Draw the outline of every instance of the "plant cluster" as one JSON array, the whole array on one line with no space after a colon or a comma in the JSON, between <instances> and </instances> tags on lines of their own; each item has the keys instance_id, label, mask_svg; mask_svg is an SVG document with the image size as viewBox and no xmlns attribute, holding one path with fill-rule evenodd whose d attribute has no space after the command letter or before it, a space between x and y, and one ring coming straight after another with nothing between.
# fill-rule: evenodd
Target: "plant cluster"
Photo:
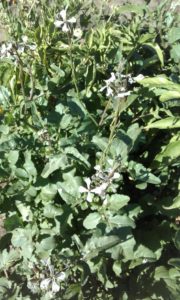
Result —
<instances>
[{"instance_id":1,"label":"plant cluster","mask_svg":"<svg viewBox=\"0 0 180 300\"><path fill-rule=\"evenodd\" d=\"M75 0L34 1L19 1L10 6L6 0L1 3L1 19L9 37L0 43L0 263L0 299L24 300L37 299L47 300L51 299L172 300L179 299L180 261L179 255L180 245L179 214L180 202L178 174L180 151L179 127L180 75L180 19L176 10L179 4L174 1L164 1L152 12L147 5L110 5L109 1Z\"/></svg>"}]
</instances>

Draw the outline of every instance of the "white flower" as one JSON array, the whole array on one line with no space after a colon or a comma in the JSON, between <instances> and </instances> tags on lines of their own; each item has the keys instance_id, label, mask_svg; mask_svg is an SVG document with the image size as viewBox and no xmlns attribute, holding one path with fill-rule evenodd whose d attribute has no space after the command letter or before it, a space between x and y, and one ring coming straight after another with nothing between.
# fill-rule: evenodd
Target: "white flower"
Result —
<instances>
[{"instance_id":1,"label":"white flower","mask_svg":"<svg viewBox=\"0 0 180 300\"><path fill-rule=\"evenodd\" d=\"M62 31L64 32L68 32L69 30L69 28L68 23L73 24L71 23L76 23L76 19L73 17L69 19L67 19L66 13L66 9L62 10L58 15L58 18L62 18L61 19L60 21L59 19L54 22L55 27L60 28L62 27Z\"/></svg>"},{"instance_id":2,"label":"white flower","mask_svg":"<svg viewBox=\"0 0 180 300\"><path fill-rule=\"evenodd\" d=\"M100 196L103 196L104 195L107 188L109 184L108 182L105 182L103 183L99 186L91 190L91 192Z\"/></svg>"},{"instance_id":3,"label":"white flower","mask_svg":"<svg viewBox=\"0 0 180 300\"><path fill-rule=\"evenodd\" d=\"M22 41L25 43L27 43L28 39L29 38L25 35L22 36Z\"/></svg>"},{"instance_id":4,"label":"white flower","mask_svg":"<svg viewBox=\"0 0 180 300\"><path fill-rule=\"evenodd\" d=\"M64 281L66 277L66 276L65 272L61 272L56 276L58 277L56 277L58 281Z\"/></svg>"},{"instance_id":5,"label":"white flower","mask_svg":"<svg viewBox=\"0 0 180 300\"><path fill-rule=\"evenodd\" d=\"M53 293L57 293L60 289L60 287L56 282L55 280L52 280L52 291Z\"/></svg>"},{"instance_id":6,"label":"white flower","mask_svg":"<svg viewBox=\"0 0 180 300\"><path fill-rule=\"evenodd\" d=\"M53 293L57 293L60 289L60 282L64 281L66 277L66 274L63 272L58 273L58 274L54 272L54 267L51 263L50 258L49 258L45 260L42 260L42 263L49 268L49 278L46 278L41 281L40 286L41 290L51 291Z\"/></svg>"},{"instance_id":7,"label":"white flower","mask_svg":"<svg viewBox=\"0 0 180 300\"><path fill-rule=\"evenodd\" d=\"M10 50L11 52L12 47L12 43L8 43L6 46L6 44L2 44L1 48L0 49L0 56L3 57L10 57L11 55Z\"/></svg>"},{"instance_id":8,"label":"white flower","mask_svg":"<svg viewBox=\"0 0 180 300\"><path fill-rule=\"evenodd\" d=\"M120 178L120 174L116 172L113 174L112 180L113 179L119 179Z\"/></svg>"},{"instance_id":9,"label":"white flower","mask_svg":"<svg viewBox=\"0 0 180 300\"><path fill-rule=\"evenodd\" d=\"M91 180L90 178L86 178L85 180L87 187L88 188L86 188L82 186L79 187L79 192L82 193L87 193L87 200L88 202L92 202L93 195L92 195L90 186L91 184Z\"/></svg>"},{"instance_id":10,"label":"white flower","mask_svg":"<svg viewBox=\"0 0 180 300\"><path fill-rule=\"evenodd\" d=\"M81 38L82 34L82 30L80 28L76 28L73 32L73 35L77 38Z\"/></svg>"},{"instance_id":11,"label":"white flower","mask_svg":"<svg viewBox=\"0 0 180 300\"><path fill-rule=\"evenodd\" d=\"M122 92L117 95L116 98L123 98L130 95L132 93L129 91L125 92Z\"/></svg>"},{"instance_id":12,"label":"white flower","mask_svg":"<svg viewBox=\"0 0 180 300\"><path fill-rule=\"evenodd\" d=\"M45 278L47 279L43 279L40 284L40 288L43 290L48 290L49 288L49 286L51 282L51 278Z\"/></svg>"},{"instance_id":13,"label":"white flower","mask_svg":"<svg viewBox=\"0 0 180 300\"><path fill-rule=\"evenodd\" d=\"M106 85L102 87L99 91L101 92L105 90L106 88L107 92L106 90L106 96L113 96L113 90L110 86L110 84L114 82L116 79L115 75L112 71L111 76L109 79L105 80L104 80L106 84Z\"/></svg>"}]
</instances>

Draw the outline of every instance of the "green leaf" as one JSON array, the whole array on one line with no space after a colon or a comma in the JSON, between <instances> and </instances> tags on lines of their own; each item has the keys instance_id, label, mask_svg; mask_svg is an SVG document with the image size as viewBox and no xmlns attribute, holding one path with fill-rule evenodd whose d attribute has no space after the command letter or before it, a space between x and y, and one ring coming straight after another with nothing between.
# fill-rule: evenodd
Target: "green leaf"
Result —
<instances>
[{"instance_id":1,"label":"green leaf","mask_svg":"<svg viewBox=\"0 0 180 300\"><path fill-rule=\"evenodd\" d=\"M43 187L42 188L40 194L38 196L42 201L45 206L48 202L51 202L54 198L56 196L57 192L58 189L56 184L49 184Z\"/></svg>"},{"instance_id":2,"label":"green leaf","mask_svg":"<svg viewBox=\"0 0 180 300\"><path fill-rule=\"evenodd\" d=\"M108 201L108 209L112 211L117 211L119 210L126 205L127 205L127 204L130 200L129 196L120 194L113 194Z\"/></svg>"},{"instance_id":3,"label":"green leaf","mask_svg":"<svg viewBox=\"0 0 180 300\"><path fill-rule=\"evenodd\" d=\"M164 160L164 163L166 163L175 159L179 157L180 155L180 141L176 141L169 143L165 148L164 150L163 148L163 151L156 155L155 160L156 161L160 163L162 163Z\"/></svg>"},{"instance_id":4,"label":"green leaf","mask_svg":"<svg viewBox=\"0 0 180 300\"><path fill-rule=\"evenodd\" d=\"M163 266L158 266L160 267L156 267L154 274L154 276L155 280L159 281L161 279L169 278L169 273L168 269Z\"/></svg>"},{"instance_id":5,"label":"green leaf","mask_svg":"<svg viewBox=\"0 0 180 300\"><path fill-rule=\"evenodd\" d=\"M81 154L80 153L76 148L72 147L66 147L65 150L65 154L66 152L67 156L69 155L73 157L73 158L77 160L77 162L81 162L84 165L88 167L90 167L90 164L86 158Z\"/></svg>"},{"instance_id":6,"label":"green leaf","mask_svg":"<svg viewBox=\"0 0 180 300\"><path fill-rule=\"evenodd\" d=\"M172 91L172 90L180 92L180 84L175 83L170 80L164 75L159 75L155 77L147 77L143 79L137 80L138 82L144 86L146 86L152 88L160 88Z\"/></svg>"},{"instance_id":7,"label":"green leaf","mask_svg":"<svg viewBox=\"0 0 180 300\"><path fill-rule=\"evenodd\" d=\"M167 210L172 209L179 209L180 207L180 195L179 195L173 199L173 204L172 205L167 207L165 206L162 207Z\"/></svg>"},{"instance_id":8,"label":"green leaf","mask_svg":"<svg viewBox=\"0 0 180 300\"><path fill-rule=\"evenodd\" d=\"M180 270L180 258L172 258L168 261L168 265L169 264L173 266L179 270ZM180 272L179 275L180 277Z\"/></svg>"},{"instance_id":9,"label":"green leaf","mask_svg":"<svg viewBox=\"0 0 180 300\"><path fill-rule=\"evenodd\" d=\"M29 178L28 174L24 169L20 168L16 168L15 171L15 175L20 178L24 179L28 179Z\"/></svg>"},{"instance_id":10,"label":"green leaf","mask_svg":"<svg viewBox=\"0 0 180 300\"><path fill-rule=\"evenodd\" d=\"M116 261L113 263L113 267L112 268L114 272L116 275L117 276L119 276L121 273L122 272L121 263L120 261Z\"/></svg>"},{"instance_id":11,"label":"green leaf","mask_svg":"<svg viewBox=\"0 0 180 300\"><path fill-rule=\"evenodd\" d=\"M107 147L108 143L108 139L104 137L97 136L93 136L92 142L102 151L104 151Z\"/></svg>"},{"instance_id":12,"label":"green leaf","mask_svg":"<svg viewBox=\"0 0 180 300\"><path fill-rule=\"evenodd\" d=\"M144 43L143 45L147 46L153 49L156 53L161 63L162 68L164 66L164 62L163 53L159 45L158 44L148 43Z\"/></svg>"},{"instance_id":13,"label":"green leaf","mask_svg":"<svg viewBox=\"0 0 180 300\"><path fill-rule=\"evenodd\" d=\"M120 13L132 13L141 14L139 15L144 14L144 11L146 11L147 7L146 5L141 5L143 4L139 5L131 4L127 4L125 5L121 5L121 6L116 8L116 12L119 14Z\"/></svg>"},{"instance_id":14,"label":"green leaf","mask_svg":"<svg viewBox=\"0 0 180 300\"><path fill-rule=\"evenodd\" d=\"M98 256L99 252L102 251L106 250L116 245L120 242L120 238L118 236L112 235L108 235L110 236L97 237L93 237L91 238L87 241L83 250L84 255L84 259L88 259L88 260L94 257Z\"/></svg>"},{"instance_id":15,"label":"green leaf","mask_svg":"<svg viewBox=\"0 0 180 300\"><path fill-rule=\"evenodd\" d=\"M19 252L18 249L12 249L8 252L7 252L6 248L1 254L0 252L0 269L1 271L5 270L9 268L16 262L21 258L19 257L21 257Z\"/></svg>"},{"instance_id":16,"label":"green leaf","mask_svg":"<svg viewBox=\"0 0 180 300\"><path fill-rule=\"evenodd\" d=\"M25 160L25 162L23 166L27 173L32 176L35 177L37 176L37 171L34 164L31 159L31 155L30 151L26 151L24 154Z\"/></svg>"},{"instance_id":17,"label":"green leaf","mask_svg":"<svg viewBox=\"0 0 180 300\"><path fill-rule=\"evenodd\" d=\"M60 154L50 158L48 163L45 166L41 174L42 177L45 178L46 178L55 171L61 168L64 169L66 165L67 159L66 155L62 154Z\"/></svg>"},{"instance_id":18,"label":"green leaf","mask_svg":"<svg viewBox=\"0 0 180 300\"><path fill-rule=\"evenodd\" d=\"M50 204L49 204L45 206L44 209L43 215L46 217L51 219L52 217L52 219L55 218L55 217L63 214L63 209L60 207L56 205Z\"/></svg>"},{"instance_id":19,"label":"green leaf","mask_svg":"<svg viewBox=\"0 0 180 300\"><path fill-rule=\"evenodd\" d=\"M87 229L92 229L96 228L96 227L99 223L101 219L101 215L99 213L95 212L94 213L90 213L84 220L83 222L83 226Z\"/></svg>"},{"instance_id":20,"label":"green leaf","mask_svg":"<svg viewBox=\"0 0 180 300\"><path fill-rule=\"evenodd\" d=\"M167 118L159 120L155 122L149 124L144 128L147 129L155 128L160 129L168 129L179 128L180 126L180 118L176 117L167 117Z\"/></svg>"},{"instance_id":21,"label":"green leaf","mask_svg":"<svg viewBox=\"0 0 180 300\"><path fill-rule=\"evenodd\" d=\"M10 165L13 166L17 163L19 156L19 151L15 150L11 150L6 156Z\"/></svg>"},{"instance_id":22,"label":"green leaf","mask_svg":"<svg viewBox=\"0 0 180 300\"><path fill-rule=\"evenodd\" d=\"M133 219L132 221L129 217L122 215L124 216L120 215L114 215L116 216L112 216L108 218L108 222L112 225L110 226L121 227L130 227L135 228L135 223L134 225Z\"/></svg>"},{"instance_id":23,"label":"green leaf","mask_svg":"<svg viewBox=\"0 0 180 300\"><path fill-rule=\"evenodd\" d=\"M160 99L161 102L165 102L173 99L179 99L180 97L180 92L178 91L167 91L167 90L163 92L159 99Z\"/></svg>"},{"instance_id":24,"label":"green leaf","mask_svg":"<svg viewBox=\"0 0 180 300\"><path fill-rule=\"evenodd\" d=\"M171 58L177 63L179 63L180 61L180 43L174 45L173 46L170 52Z\"/></svg>"},{"instance_id":25,"label":"green leaf","mask_svg":"<svg viewBox=\"0 0 180 300\"><path fill-rule=\"evenodd\" d=\"M177 41L180 40L180 27L173 27L169 30L168 35L168 40L169 44L172 44Z\"/></svg>"},{"instance_id":26,"label":"green leaf","mask_svg":"<svg viewBox=\"0 0 180 300\"><path fill-rule=\"evenodd\" d=\"M33 214L31 210L31 207L30 206L25 204L20 201L16 201L16 205L19 211L22 216L22 220L27 222L31 222L33 219Z\"/></svg>"},{"instance_id":27,"label":"green leaf","mask_svg":"<svg viewBox=\"0 0 180 300\"><path fill-rule=\"evenodd\" d=\"M78 199L80 195L79 191L79 187L82 185L82 181L80 177L79 176L75 176L75 169L74 169L69 172L63 174L63 182L58 182L57 187L58 185L58 191L63 200L68 204L74 205L75 201L78 200Z\"/></svg>"}]
</instances>

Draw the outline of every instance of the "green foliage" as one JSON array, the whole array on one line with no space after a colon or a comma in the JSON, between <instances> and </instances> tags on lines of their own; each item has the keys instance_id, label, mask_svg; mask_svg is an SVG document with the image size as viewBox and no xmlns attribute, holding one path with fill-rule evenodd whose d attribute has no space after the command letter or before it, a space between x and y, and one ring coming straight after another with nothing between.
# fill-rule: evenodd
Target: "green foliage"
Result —
<instances>
[{"instance_id":1,"label":"green foliage","mask_svg":"<svg viewBox=\"0 0 180 300\"><path fill-rule=\"evenodd\" d=\"M9 33L8 40L0 44L0 240L0 299L83 299L174 300L179 298L180 261L179 256L180 245L179 214L180 203L178 173L180 162L179 116L180 90L180 48L179 18L171 1L164 1L153 11L146 5L109 5L107 1L80 0L76 1L60 0L52 1L43 0L39 1L19 1L18 6L10 7L5 0L0 4L2 19Z\"/></svg>"}]
</instances>

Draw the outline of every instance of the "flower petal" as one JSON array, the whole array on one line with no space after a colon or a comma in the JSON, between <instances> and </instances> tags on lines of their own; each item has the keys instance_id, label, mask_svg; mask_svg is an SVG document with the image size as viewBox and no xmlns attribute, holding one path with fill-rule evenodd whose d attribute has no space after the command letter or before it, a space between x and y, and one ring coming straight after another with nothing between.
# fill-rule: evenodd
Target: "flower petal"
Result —
<instances>
[{"instance_id":1,"label":"flower petal","mask_svg":"<svg viewBox=\"0 0 180 300\"><path fill-rule=\"evenodd\" d=\"M59 28L65 23L62 21L56 20L54 23L55 27Z\"/></svg>"},{"instance_id":2,"label":"flower petal","mask_svg":"<svg viewBox=\"0 0 180 300\"><path fill-rule=\"evenodd\" d=\"M73 17L69 19L68 18L67 22L72 23L76 23L76 21L75 17Z\"/></svg>"},{"instance_id":3,"label":"flower petal","mask_svg":"<svg viewBox=\"0 0 180 300\"><path fill-rule=\"evenodd\" d=\"M88 189L83 187L84 186L80 186L79 188L79 192L82 193L88 192Z\"/></svg>"},{"instance_id":4,"label":"flower petal","mask_svg":"<svg viewBox=\"0 0 180 300\"><path fill-rule=\"evenodd\" d=\"M90 191L93 193L101 196L102 195L103 195L109 184L110 183L105 182L103 183L98 187L97 187Z\"/></svg>"},{"instance_id":5,"label":"flower petal","mask_svg":"<svg viewBox=\"0 0 180 300\"><path fill-rule=\"evenodd\" d=\"M64 32L68 32L69 30L69 29L66 23L65 22L62 28L63 33Z\"/></svg>"},{"instance_id":6,"label":"flower petal","mask_svg":"<svg viewBox=\"0 0 180 300\"><path fill-rule=\"evenodd\" d=\"M92 202L93 196L93 194L89 192L88 192L86 201L87 199L88 202Z\"/></svg>"},{"instance_id":7,"label":"flower petal","mask_svg":"<svg viewBox=\"0 0 180 300\"><path fill-rule=\"evenodd\" d=\"M60 272L56 277L58 281L64 281L66 277L66 273L64 272Z\"/></svg>"},{"instance_id":8,"label":"flower petal","mask_svg":"<svg viewBox=\"0 0 180 300\"><path fill-rule=\"evenodd\" d=\"M45 278L47 279L43 279L40 284L40 288L43 290L48 290L49 286L51 282L51 278Z\"/></svg>"},{"instance_id":9,"label":"flower petal","mask_svg":"<svg viewBox=\"0 0 180 300\"><path fill-rule=\"evenodd\" d=\"M60 286L57 284L55 280L53 280L52 283L52 291L53 293L57 293L60 289Z\"/></svg>"},{"instance_id":10,"label":"flower petal","mask_svg":"<svg viewBox=\"0 0 180 300\"><path fill-rule=\"evenodd\" d=\"M90 189L91 181L91 179L89 178L85 178L84 181L86 182L88 190Z\"/></svg>"},{"instance_id":11,"label":"flower petal","mask_svg":"<svg viewBox=\"0 0 180 300\"><path fill-rule=\"evenodd\" d=\"M64 21L66 21L66 9L64 9L59 13L59 17L60 15L63 20Z\"/></svg>"}]
</instances>

